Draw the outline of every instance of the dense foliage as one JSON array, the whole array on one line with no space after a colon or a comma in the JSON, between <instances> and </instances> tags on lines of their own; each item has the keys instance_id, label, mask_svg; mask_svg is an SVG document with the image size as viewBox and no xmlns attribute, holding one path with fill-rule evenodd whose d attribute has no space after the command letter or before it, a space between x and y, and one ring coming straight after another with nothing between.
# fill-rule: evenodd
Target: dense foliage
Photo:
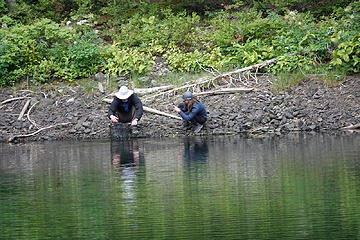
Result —
<instances>
[{"instance_id":1,"label":"dense foliage","mask_svg":"<svg viewBox=\"0 0 360 240\"><path fill-rule=\"evenodd\" d=\"M276 0L220 1L138 1L69 0L55 1L48 0L30 1L23 0L13 1L0 0L1 25L0 34L0 85L11 85L25 79L34 82L45 82L51 80L62 80L73 81L80 78L86 78L100 71L112 76L137 74L142 76L152 69L155 57L161 57L173 72L183 72L196 73L208 69L222 71L243 67L277 57L278 62L264 70L275 73L290 72L315 72L320 69L341 71L347 73L358 73L360 69L360 1L326 1L316 4L308 0L280 1Z\"/></svg>"}]
</instances>

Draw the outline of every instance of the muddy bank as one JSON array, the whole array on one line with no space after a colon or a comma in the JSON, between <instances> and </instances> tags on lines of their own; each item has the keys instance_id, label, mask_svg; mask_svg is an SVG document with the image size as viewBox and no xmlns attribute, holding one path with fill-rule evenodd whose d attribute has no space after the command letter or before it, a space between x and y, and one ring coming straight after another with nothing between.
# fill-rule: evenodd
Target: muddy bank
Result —
<instances>
[{"instance_id":1,"label":"muddy bank","mask_svg":"<svg viewBox=\"0 0 360 240\"><path fill-rule=\"evenodd\" d=\"M251 92L231 94L201 96L200 100L206 104L209 116L206 127L198 134L202 135L229 134L249 134L270 133L283 134L296 131L336 131L346 126L360 123L360 75L350 76L338 86L328 87L313 80L306 80L301 84L281 92L274 92L265 78L261 79L251 86L256 88ZM15 139L14 141L70 140L79 139L108 139L110 134L109 121L106 116L108 104L102 100L110 93L96 91L91 94L82 92L79 87L61 85L59 86L43 86L35 91L7 89L0 89L0 102L17 97L27 97L23 99L14 100L0 105L0 141L7 141L15 136L24 135L28 136ZM132 137L169 137L192 134L192 132L182 129L180 120L145 112L137 127L132 128ZM172 104L180 102L180 95L169 98L158 98L149 101L145 95L141 97L145 105L168 113L176 114L172 112ZM27 101L29 101L23 116L18 121L19 115Z\"/></svg>"}]
</instances>

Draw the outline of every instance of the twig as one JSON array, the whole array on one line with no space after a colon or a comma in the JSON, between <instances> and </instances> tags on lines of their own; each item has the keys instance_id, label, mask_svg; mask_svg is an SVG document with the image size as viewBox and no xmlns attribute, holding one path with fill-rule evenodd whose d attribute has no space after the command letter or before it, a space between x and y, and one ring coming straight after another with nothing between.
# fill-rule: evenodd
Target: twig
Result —
<instances>
[{"instance_id":1,"label":"twig","mask_svg":"<svg viewBox=\"0 0 360 240\"><path fill-rule=\"evenodd\" d=\"M8 99L1 102L0 105L6 104L6 103L18 100L27 99L32 97L16 97L14 98Z\"/></svg>"},{"instance_id":2,"label":"twig","mask_svg":"<svg viewBox=\"0 0 360 240\"><path fill-rule=\"evenodd\" d=\"M67 125L72 123L68 122L66 123L61 123L53 125L38 129L38 130L32 133L28 134L21 135L17 135L13 136L8 139L8 142L13 142L15 139L20 138L28 137L33 136L44 130L52 128L58 126L62 126Z\"/></svg>"},{"instance_id":3,"label":"twig","mask_svg":"<svg viewBox=\"0 0 360 240\"><path fill-rule=\"evenodd\" d=\"M158 91L162 90L163 91L168 90L174 86L171 85L168 85L164 86L149 88L135 88L134 91L136 94L143 95L152 93Z\"/></svg>"},{"instance_id":4,"label":"twig","mask_svg":"<svg viewBox=\"0 0 360 240\"><path fill-rule=\"evenodd\" d=\"M355 124L355 125L352 124L348 126L342 128L342 129L347 130L349 130L360 129L360 122L359 124Z\"/></svg>"},{"instance_id":5,"label":"twig","mask_svg":"<svg viewBox=\"0 0 360 240\"><path fill-rule=\"evenodd\" d=\"M165 116L176 119L180 120L183 118L174 115L163 112L155 109L144 106L143 107L144 111L145 111L156 114L160 115Z\"/></svg>"},{"instance_id":6,"label":"twig","mask_svg":"<svg viewBox=\"0 0 360 240\"><path fill-rule=\"evenodd\" d=\"M17 120L21 120L29 105L31 101L30 99L28 100L27 101L21 111Z\"/></svg>"},{"instance_id":7,"label":"twig","mask_svg":"<svg viewBox=\"0 0 360 240\"><path fill-rule=\"evenodd\" d=\"M30 119L30 113L33 107L38 103L40 102L38 101L34 103L29 109L27 113L27 118L31 124L35 127L39 129L38 125L33 121Z\"/></svg>"},{"instance_id":8,"label":"twig","mask_svg":"<svg viewBox=\"0 0 360 240\"><path fill-rule=\"evenodd\" d=\"M151 96L148 98L155 98L159 96L174 94L180 90L189 89L193 89L197 87L200 88L206 84L211 85L209 84L214 84L214 82L220 79L222 79L226 77L231 77L231 75L238 74L244 72L250 71L255 69L257 70L261 68L276 62L278 58L275 58L268 60L258 64L253 65L230 72L225 73L217 76L210 79L208 79L191 84L176 88L163 92Z\"/></svg>"},{"instance_id":9,"label":"twig","mask_svg":"<svg viewBox=\"0 0 360 240\"><path fill-rule=\"evenodd\" d=\"M243 92L249 92L254 90L254 88L224 88L216 90L213 91L209 91L205 92L195 93L196 96L205 95L222 94L227 94Z\"/></svg>"}]
</instances>

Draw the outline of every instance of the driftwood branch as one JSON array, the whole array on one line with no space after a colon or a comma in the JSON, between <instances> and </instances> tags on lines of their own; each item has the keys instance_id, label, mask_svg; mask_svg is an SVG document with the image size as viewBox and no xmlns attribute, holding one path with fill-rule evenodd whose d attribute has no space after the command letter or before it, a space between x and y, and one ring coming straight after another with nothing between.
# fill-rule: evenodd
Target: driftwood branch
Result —
<instances>
[{"instance_id":1,"label":"driftwood branch","mask_svg":"<svg viewBox=\"0 0 360 240\"><path fill-rule=\"evenodd\" d=\"M170 89L174 87L170 85L166 85L168 86L164 86L149 88L135 88L134 91L135 93L140 95L144 95L152 93L159 91L169 90Z\"/></svg>"},{"instance_id":2,"label":"driftwood branch","mask_svg":"<svg viewBox=\"0 0 360 240\"><path fill-rule=\"evenodd\" d=\"M250 71L255 69L257 70L264 67L276 62L278 58L274 58L269 60L268 60L258 64L253 65L233 71L222 74L221 74L210 79L199 81L195 83L186 85L166 91L150 96L150 98L155 98L160 96L169 95L167 96L175 95L178 91L183 90L187 90L196 88L200 88L205 87L203 86L207 84L209 85L213 84L218 80L227 77L231 77L231 75L238 74L244 72Z\"/></svg>"},{"instance_id":3,"label":"driftwood branch","mask_svg":"<svg viewBox=\"0 0 360 240\"><path fill-rule=\"evenodd\" d=\"M181 117L167 113L151 108L144 106L143 105L143 109L144 111L156 114L168 117L181 120ZM112 101L112 99L110 99L104 98L103 101L109 103L113 102Z\"/></svg>"},{"instance_id":4,"label":"driftwood branch","mask_svg":"<svg viewBox=\"0 0 360 240\"><path fill-rule=\"evenodd\" d=\"M155 109L144 106L143 107L144 111L145 111L156 114L160 115L165 116L176 119L180 120L183 118L174 115L163 112Z\"/></svg>"},{"instance_id":5,"label":"driftwood branch","mask_svg":"<svg viewBox=\"0 0 360 240\"><path fill-rule=\"evenodd\" d=\"M32 97L16 97L14 98L8 99L1 102L0 105L6 104L6 103L14 101L19 100L30 98Z\"/></svg>"},{"instance_id":6,"label":"driftwood branch","mask_svg":"<svg viewBox=\"0 0 360 240\"><path fill-rule=\"evenodd\" d=\"M342 129L347 130L351 130L360 129L360 122L359 124L355 124L355 125L352 124L348 126L342 128Z\"/></svg>"},{"instance_id":7,"label":"driftwood branch","mask_svg":"<svg viewBox=\"0 0 360 240\"><path fill-rule=\"evenodd\" d=\"M30 99L28 100L27 101L21 111L19 115L17 120L21 120L27 109L31 101Z\"/></svg>"},{"instance_id":8,"label":"driftwood branch","mask_svg":"<svg viewBox=\"0 0 360 240\"><path fill-rule=\"evenodd\" d=\"M195 93L196 96L205 95L209 95L224 94L228 94L244 92L249 92L255 90L252 88L222 88L213 91L209 91L197 93Z\"/></svg>"},{"instance_id":9,"label":"driftwood branch","mask_svg":"<svg viewBox=\"0 0 360 240\"><path fill-rule=\"evenodd\" d=\"M32 109L35 105L39 103L39 101L38 101L34 103L29 109L27 113L27 118L32 125L37 128L39 128L37 124L32 120L30 118L30 113Z\"/></svg>"},{"instance_id":10,"label":"driftwood branch","mask_svg":"<svg viewBox=\"0 0 360 240\"><path fill-rule=\"evenodd\" d=\"M17 135L13 136L8 139L8 142L12 142L16 139L19 138L23 138L33 136L44 130L59 126L62 126L67 125L72 123L68 122L66 123L60 123L53 125L38 129L38 130L32 133L21 135Z\"/></svg>"}]
</instances>

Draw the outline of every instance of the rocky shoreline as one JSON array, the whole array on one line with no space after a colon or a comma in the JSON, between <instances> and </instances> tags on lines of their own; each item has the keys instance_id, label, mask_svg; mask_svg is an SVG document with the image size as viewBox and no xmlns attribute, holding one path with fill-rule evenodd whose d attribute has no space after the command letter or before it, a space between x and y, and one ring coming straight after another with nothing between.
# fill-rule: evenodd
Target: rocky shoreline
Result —
<instances>
[{"instance_id":1,"label":"rocky shoreline","mask_svg":"<svg viewBox=\"0 0 360 240\"><path fill-rule=\"evenodd\" d=\"M268 133L285 134L291 132L314 131L312 132L336 131L348 126L360 124L360 76L356 75L347 77L340 85L330 87L311 79L304 81L299 85L280 92L274 92L265 78L252 84L254 91L233 94L211 95L199 96L200 100L205 103L209 116L206 126L198 135L237 134L259 134ZM54 87L43 86L37 90L20 89L15 92L13 88L0 89L0 142L14 142L56 140L73 140L110 139L110 123L106 116L108 105L103 100L107 93L96 92L89 94L80 91L78 87L64 85ZM132 128L132 137L171 137L194 134L190 131L182 129L180 120L145 112L137 127ZM180 101L180 95L172 97L158 98L149 101L144 95L140 97L143 101L144 105L161 111L175 115L172 111L172 104ZM18 118L27 102L28 106L22 117ZM24 98L14 100L18 97Z\"/></svg>"}]
</instances>

